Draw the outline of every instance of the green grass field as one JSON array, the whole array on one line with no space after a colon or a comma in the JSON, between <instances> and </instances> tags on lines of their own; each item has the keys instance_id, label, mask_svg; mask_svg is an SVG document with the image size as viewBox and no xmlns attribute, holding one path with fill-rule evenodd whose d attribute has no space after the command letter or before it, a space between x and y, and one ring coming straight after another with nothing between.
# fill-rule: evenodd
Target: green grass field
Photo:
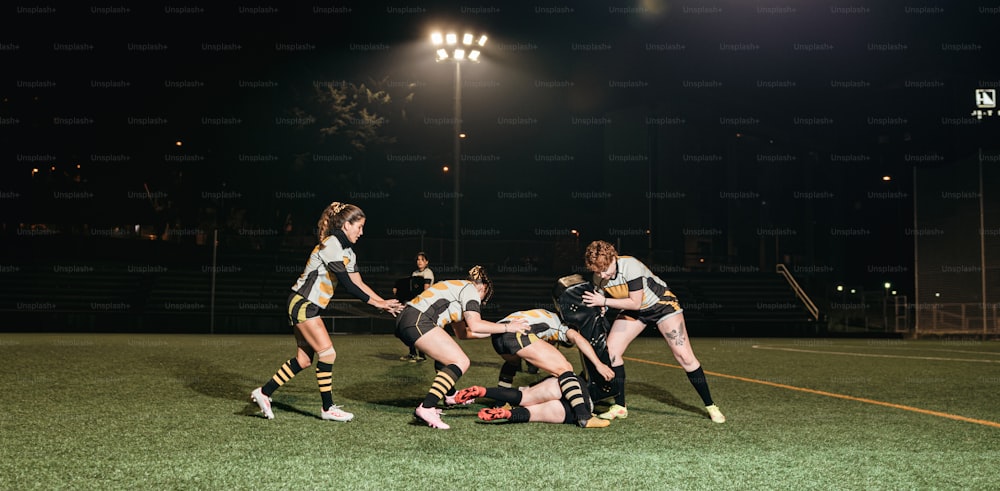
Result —
<instances>
[{"instance_id":1,"label":"green grass field","mask_svg":"<svg viewBox=\"0 0 1000 491\"><path fill-rule=\"evenodd\" d=\"M629 416L605 429L583 430L570 425L478 423L478 404L446 411L446 432L413 423L412 412L434 376L431 362L415 364L397 360L407 349L391 335L344 335L333 338L339 356L334 368L334 400L357 415L349 424L319 420L319 398L311 368L274 394L275 420L259 418L247 394L262 383L295 351L292 336L251 336L84 334L0 334L4 402L0 419L0 489L433 489L437 490L528 489L1000 489L1000 342L807 339L693 338L694 348L708 373L714 397L729 421L720 425L709 421L695 392L660 338L639 338L627 352ZM494 385L501 361L485 339L462 342L473 364L458 386ZM519 373L517 383L531 382L538 377ZM580 362L575 350L563 350L576 366Z\"/></svg>"}]
</instances>

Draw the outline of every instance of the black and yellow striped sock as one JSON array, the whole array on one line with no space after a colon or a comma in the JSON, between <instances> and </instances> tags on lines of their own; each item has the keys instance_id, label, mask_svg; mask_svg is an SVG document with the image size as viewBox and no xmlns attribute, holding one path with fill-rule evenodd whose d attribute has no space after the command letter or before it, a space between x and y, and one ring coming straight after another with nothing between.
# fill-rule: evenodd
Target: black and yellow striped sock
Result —
<instances>
[{"instance_id":1,"label":"black and yellow striped sock","mask_svg":"<svg viewBox=\"0 0 1000 491\"><path fill-rule=\"evenodd\" d=\"M435 407L442 398L451 390L453 390L458 380L463 373L459 367L453 364L449 364L438 371L430 389L422 405L426 408L430 408Z\"/></svg>"},{"instance_id":2,"label":"black and yellow striped sock","mask_svg":"<svg viewBox=\"0 0 1000 491\"><path fill-rule=\"evenodd\" d=\"M586 403L580 382L574 372L570 371L566 371L558 376L558 378L563 397L569 404L572 409L577 421L584 423L590 419L591 415Z\"/></svg>"},{"instance_id":3,"label":"black and yellow striped sock","mask_svg":"<svg viewBox=\"0 0 1000 491\"><path fill-rule=\"evenodd\" d=\"M264 395L270 397L273 392L286 383L298 373L302 370L300 365L296 358L292 358L285 362L272 378L263 386L261 390Z\"/></svg>"},{"instance_id":4,"label":"black and yellow striped sock","mask_svg":"<svg viewBox=\"0 0 1000 491\"><path fill-rule=\"evenodd\" d=\"M332 363L317 361L316 366L316 375L324 411L328 410L333 405L332 390Z\"/></svg>"}]
</instances>

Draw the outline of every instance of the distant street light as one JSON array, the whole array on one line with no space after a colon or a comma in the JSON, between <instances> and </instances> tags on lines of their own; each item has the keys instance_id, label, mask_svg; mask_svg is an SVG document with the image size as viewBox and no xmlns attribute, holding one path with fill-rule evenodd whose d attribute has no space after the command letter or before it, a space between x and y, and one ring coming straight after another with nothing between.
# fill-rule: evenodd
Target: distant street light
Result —
<instances>
[{"instance_id":1,"label":"distant street light","mask_svg":"<svg viewBox=\"0 0 1000 491\"><path fill-rule=\"evenodd\" d=\"M464 33L460 42L456 33L447 33L435 32L431 34L432 45L436 48L437 62L453 62L455 67L454 119L453 140L454 192L453 218L454 250L454 267L460 267L460 205L461 183L460 179L461 139L467 136L461 132L461 65L464 61L478 63L481 53L479 49L485 46L488 36L480 35L477 40L472 33Z\"/></svg>"}]
</instances>

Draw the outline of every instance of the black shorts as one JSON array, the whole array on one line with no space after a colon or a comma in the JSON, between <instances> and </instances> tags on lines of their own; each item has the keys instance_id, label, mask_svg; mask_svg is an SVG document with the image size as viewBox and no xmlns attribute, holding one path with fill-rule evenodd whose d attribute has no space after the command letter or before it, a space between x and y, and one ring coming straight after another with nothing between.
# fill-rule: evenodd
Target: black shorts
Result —
<instances>
[{"instance_id":1,"label":"black shorts","mask_svg":"<svg viewBox=\"0 0 1000 491\"><path fill-rule=\"evenodd\" d=\"M541 340L533 333L524 334L517 332L505 333L493 334L491 337L492 344L497 354L504 355L516 355L517 352L531 344Z\"/></svg>"},{"instance_id":2,"label":"black shorts","mask_svg":"<svg viewBox=\"0 0 1000 491\"><path fill-rule=\"evenodd\" d=\"M396 323L395 335L408 347L413 347L415 342L424 334L437 327L435 321L430 316L411 306L407 305L397 318Z\"/></svg>"},{"instance_id":3,"label":"black shorts","mask_svg":"<svg viewBox=\"0 0 1000 491\"><path fill-rule=\"evenodd\" d=\"M307 320L313 318L320 316L321 308L304 297L294 292L289 295L287 303L288 320L290 325L294 326Z\"/></svg>"},{"instance_id":4,"label":"black shorts","mask_svg":"<svg viewBox=\"0 0 1000 491\"><path fill-rule=\"evenodd\" d=\"M664 319L682 313L683 309L679 307L676 298L670 297L672 301L661 301L653 306L642 310L633 310L623 311L619 313L618 318L623 318L642 321L646 326L655 326Z\"/></svg>"}]
</instances>

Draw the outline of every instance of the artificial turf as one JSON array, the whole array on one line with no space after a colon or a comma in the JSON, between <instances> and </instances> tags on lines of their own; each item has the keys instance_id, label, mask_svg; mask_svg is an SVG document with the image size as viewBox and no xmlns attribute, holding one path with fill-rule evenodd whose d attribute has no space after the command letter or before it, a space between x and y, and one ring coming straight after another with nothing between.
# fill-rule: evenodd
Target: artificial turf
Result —
<instances>
[{"instance_id":1,"label":"artificial turf","mask_svg":"<svg viewBox=\"0 0 1000 491\"><path fill-rule=\"evenodd\" d=\"M389 335L338 335L333 338L338 355L334 370L334 400L357 416L350 424L319 420L320 400L311 368L274 393L275 420L263 420L247 396L295 352L292 336L0 333L0 354L5 368L3 410L0 417L0 489L17 489L386 489L998 489L1000 470L1000 342L760 338L693 338L695 352L708 374L714 398L729 419L724 425L710 422L700 400L660 338L639 337L627 352L629 417L603 429L582 429L565 424L483 424L474 416L487 400L444 412L452 430L437 430L413 422L412 411L423 397L433 377L433 364L400 362L407 348ZM461 341L473 364L458 385L494 385L501 362L486 340ZM540 376L521 373L515 382L528 384ZM562 349L576 366L580 365L575 349Z\"/></svg>"}]
</instances>

